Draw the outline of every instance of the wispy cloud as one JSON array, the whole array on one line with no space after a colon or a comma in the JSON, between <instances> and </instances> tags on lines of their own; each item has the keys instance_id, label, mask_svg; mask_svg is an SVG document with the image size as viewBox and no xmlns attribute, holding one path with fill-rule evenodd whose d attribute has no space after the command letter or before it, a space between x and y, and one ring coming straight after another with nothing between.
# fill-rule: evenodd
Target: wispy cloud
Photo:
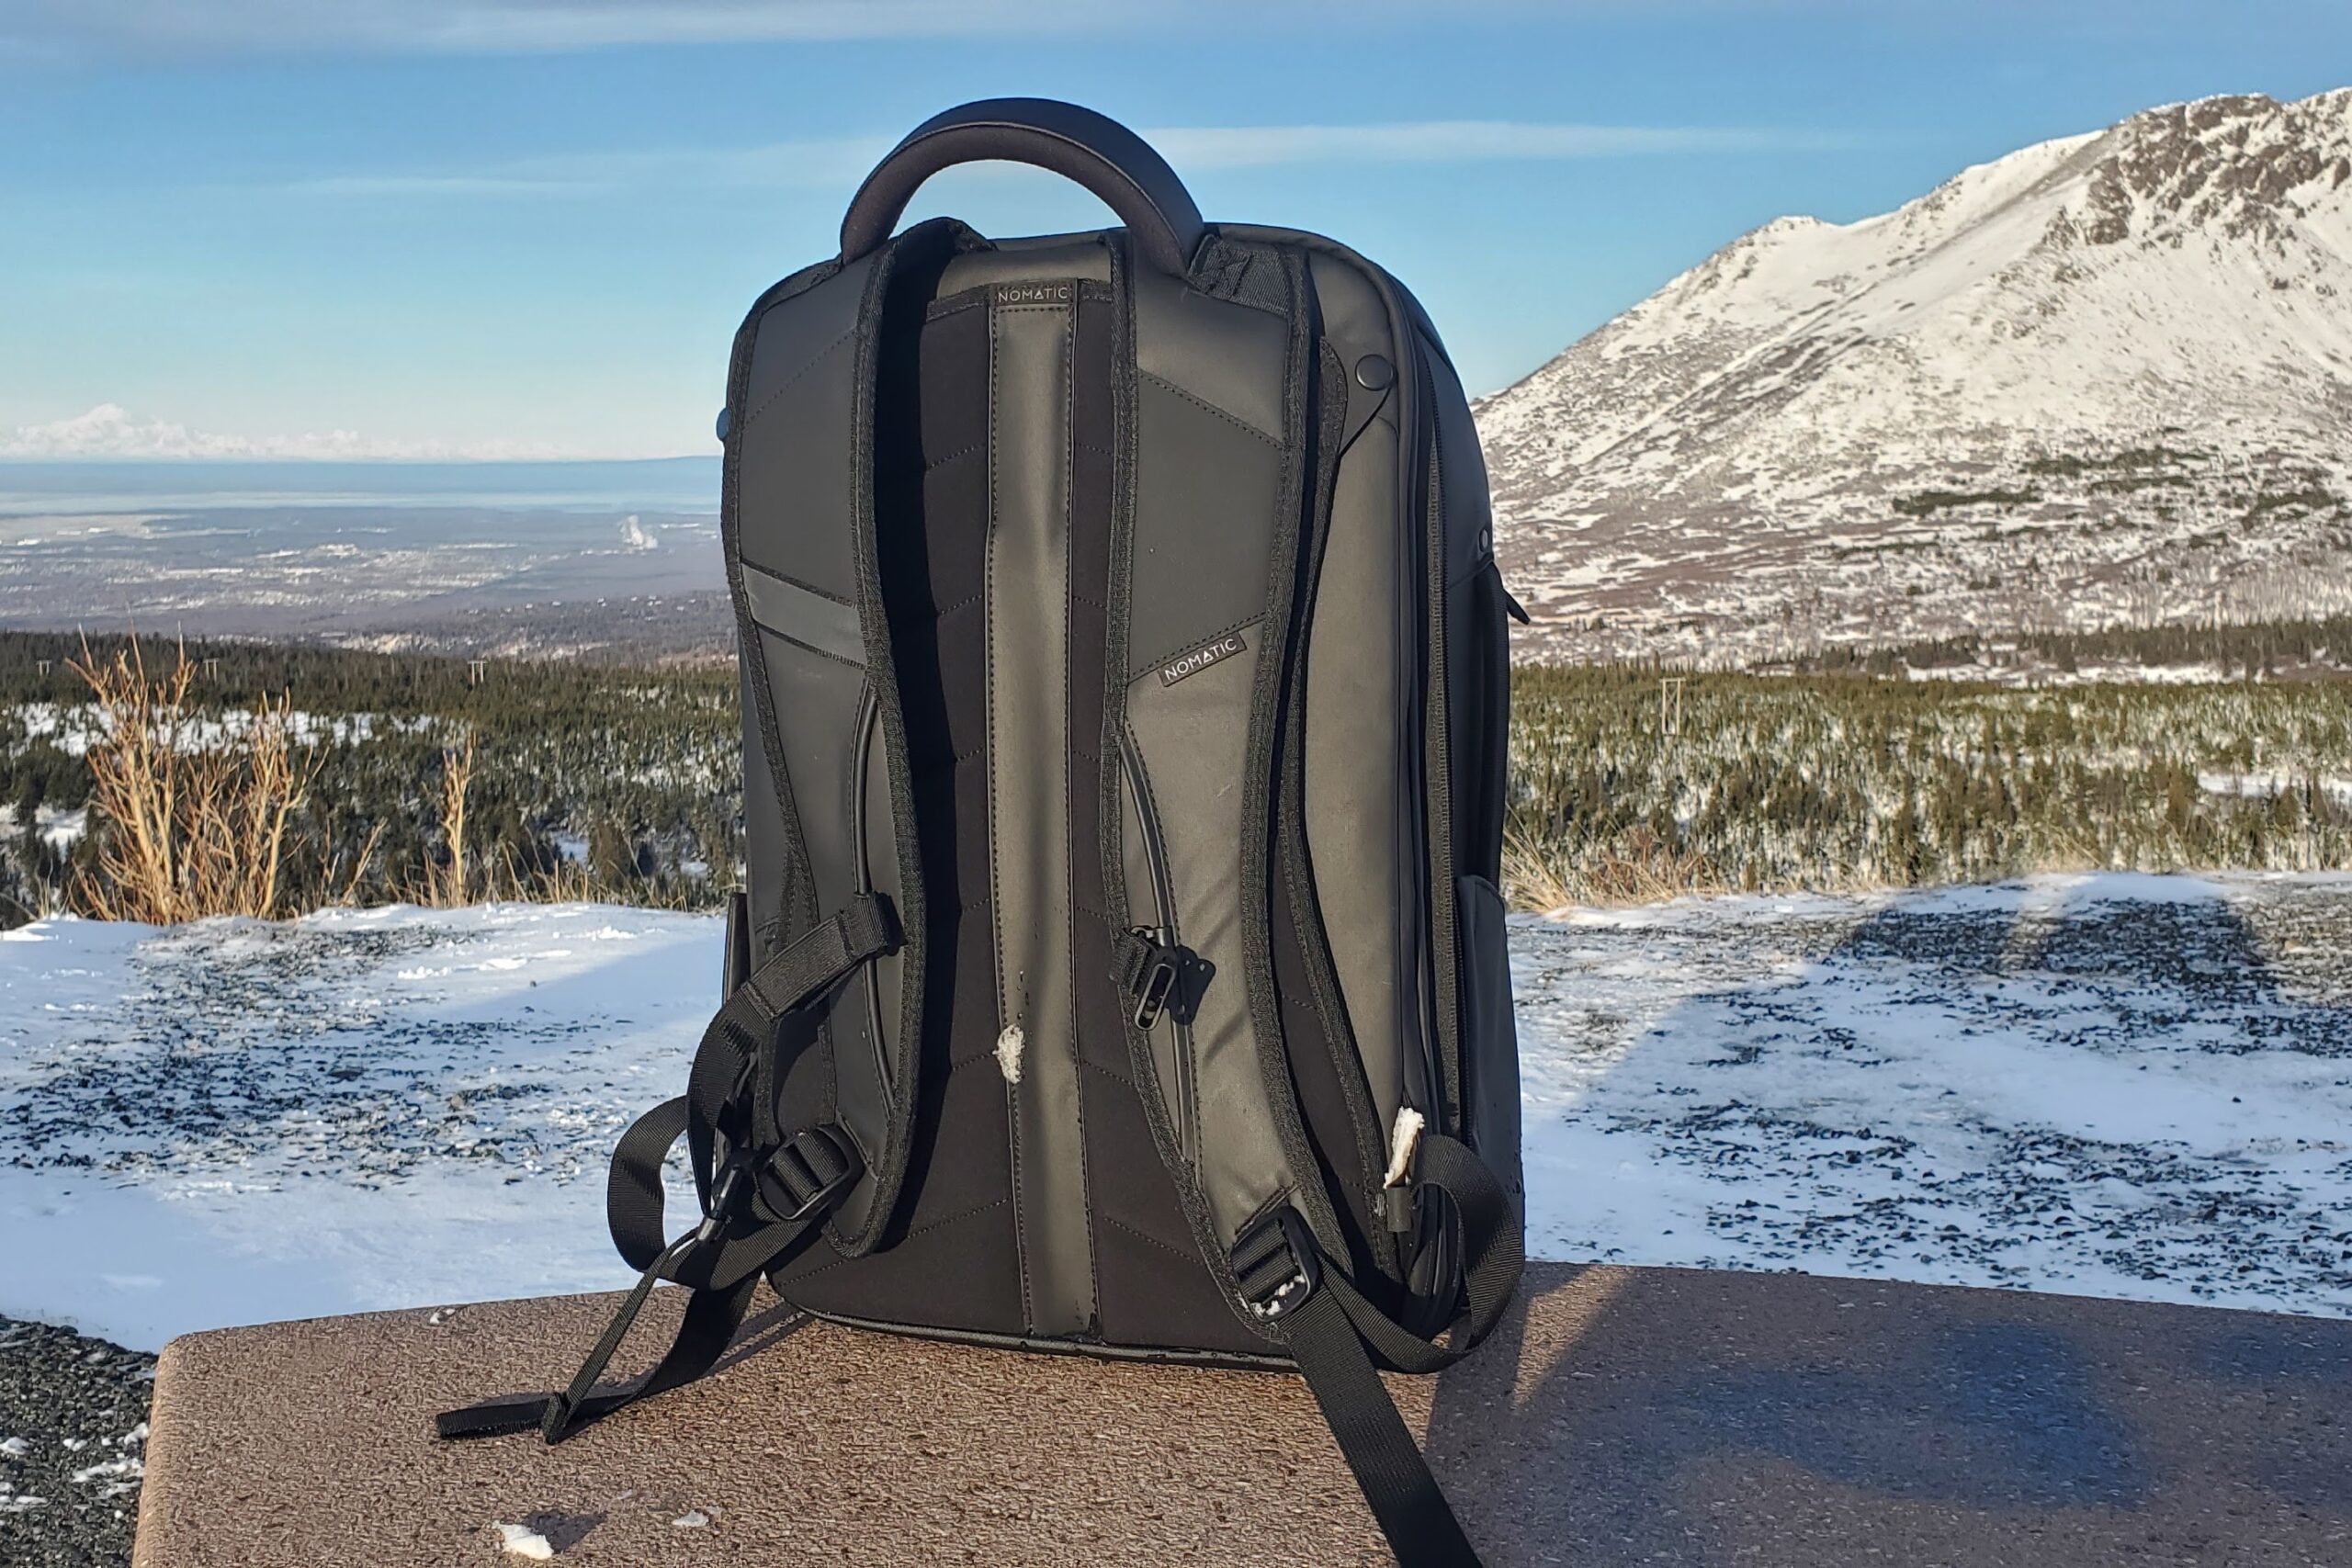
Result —
<instances>
[{"instance_id":1,"label":"wispy cloud","mask_svg":"<svg viewBox=\"0 0 2352 1568\"><path fill-rule=\"evenodd\" d=\"M852 138L808 138L744 148L617 150L507 160L471 170L345 174L293 180L284 187L298 194L330 196L485 196L601 194L633 188L829 188L857 182L891 147L894 138L879 135Z\"/></svg>"},{"instance_id":2,"label":"wispy cloud","mask_svg":"<svg viewBox=\"0 0 2352 1568\"><path fill-rule=\"evenodd\" d=\"M1411 164L1573 160L1689 154L1835 151L1858 144L1850 134L1820 130L1730 127L1625 126L1479 120L1440 120L1370 124L1161 128L1142 132L1180 171L1334 164ZM282 188L309 196L447 197L599 194L635 188L833 188L853 185L890 148L890 137L798 140L748 148L618 151L509 161L469 171L346 175L297 179Z\"/></svg>"},{"instance_id":3,"label":"wispy cloud","mask_svg":"<svg viewBox=\"0 0 2352 1568\"><path fill-rule=\"evenodd\" d=\"M1480 120L1438 120L1356 125L1316 125L1170 129L1148 132L1148 139L1180 167L1243 167L1340 162L1419 163L1586 159L1677 153L1834 150L1853 145L1856 139L1842 133L1753 128L1631 126Z\"/></svg>"},{"instance_id":4,"label":"wispy cloud","mask_svg":"<svg viewBox=\"0 0 2352 1568\"><path fill-rule=\"evenodd\" d=\"M51 50L134 53L279 54L315 51L435 54L558 52L627 45L1114 32L1197 26L1204 14L1268 19L1263 0L1206 0L1181 8L1159 0L31 0L0 26L0 43L13 38ZM1288 0L1288 9L1308 19L1340 11L1360 19L1542 11L1544 0Z\"/></svg>"},{"instance_id":5,"label":"wispy cloud","mask_svg":"<svg viewBox=\"0 0 2352 1568\"><path fill-rule=\"evenodd\" d=\"M372 439L349 429L248 436L209 432L171 422L134 418L123 406L108 402L58 421L0 430L0 458L34 457L446 459L539 458L557 455L549 448L501 440L469 443L399 442Z\"/></svg>"}]
</instances>

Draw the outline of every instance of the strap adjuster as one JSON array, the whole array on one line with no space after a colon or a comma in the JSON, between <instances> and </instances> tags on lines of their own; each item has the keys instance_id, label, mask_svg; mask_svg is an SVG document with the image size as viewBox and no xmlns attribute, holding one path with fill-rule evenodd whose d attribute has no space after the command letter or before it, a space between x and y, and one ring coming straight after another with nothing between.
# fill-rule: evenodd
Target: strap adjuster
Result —
<instances>
[{"instance_id":1,"label":"strap adjuster","mask_svg":"<svg viewBox=\"0 0 2352 1568\"><path fill-rule=\"evenodd\" d=\"M1259 1320L1283 1318L1303 1304L1320 1282L1320 1254L1302 1218L1287 1205L1269 1216L1243 1236L1230 1255L1244 1306Z\"/></svg>"},{"instance_id":2,"label":"strap adjuster","mask_svg":"<svg viewBox=\"0 0 2352 1568\"><path fill-rule=\"evenodd\" d=\"M863 1174L862 1160L847 1140L826 1127L817 1126L800 1133L779 1148L760 1174L760 1196L781 1223L797 1223L839 1199Z\"/></svg>"},{"instance_id":3,"label":"strap adjuster","mask_svg":"<svg viewBox=\"0 0 2352 1568\"><path fill-rule=\"evenodd\" d=\"M1192 953L1172 940L1172 931L1137 926L1122 933L1118 941L1117 978L1136 1002L1131 1020L1136 1028L1148 1031L1168 1011L1183 1006L1182 984Z\"/></svg>"},{"instance_id":4,"label":"strap adjuster","mask_svg":"<svg viewBox=\"0 0 2352 1568\"><path fill-rule=\"evenodd\" d=\"M1150 958L1141 985L1133 1019L1136 1028L1148 1030L1157 1022L1181 976L1181 965L1173 950L1160 949Z\"/></svg>"}]
</instances>

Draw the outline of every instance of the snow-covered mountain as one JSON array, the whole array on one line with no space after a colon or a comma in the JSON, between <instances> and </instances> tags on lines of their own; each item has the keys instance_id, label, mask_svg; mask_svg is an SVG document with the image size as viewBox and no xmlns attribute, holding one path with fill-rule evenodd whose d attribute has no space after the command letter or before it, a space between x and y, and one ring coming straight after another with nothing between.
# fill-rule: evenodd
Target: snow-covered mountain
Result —
<instances>
[{"instance_id":1,"label":"snow-covered mountain","mask_svg":"<svg viewBox=\"0 0 2352 1568\"><path fill-rule=\"evenodd\" d=\"M2286 105L2255 95L2147 110L2104 131L2040 144L1969 170L1893 212L1846 225L1785 217L1746 235L1476 409L1496 492L1503 566L1547 653L1747 662L1818 648L1967 632L2265 617L2352 608L2352 88Z\"/></svg>"}]
</instances>

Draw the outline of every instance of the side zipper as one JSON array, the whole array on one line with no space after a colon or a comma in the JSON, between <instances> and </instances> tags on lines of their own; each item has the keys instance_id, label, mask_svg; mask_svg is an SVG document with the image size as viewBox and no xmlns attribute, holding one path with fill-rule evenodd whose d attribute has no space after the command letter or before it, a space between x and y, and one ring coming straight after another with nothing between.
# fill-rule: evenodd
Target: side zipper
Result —
<instances>
[{"instance_id":1,"label":"side zipper","mask_svg":"<svg viewBox=\"0 0 2352 1568\"><path fill-rule=\"evenodd\" d=\"M868 859L869 836L866 811L876 728L878 722L879 701L870 679L862 688L854 728L856 739L850 782L850 806L856 854L853 856L854 893L862 896L873 891ZM864 964L860 980L865 1001L868 1020L867 1037L876 1060L876 1080L893 1101L898 1094L884 1029L878 965Z\"/></svg>"},{"instance_id":2,"label":"side zipper","mask_svg":"<svg viewBox=\"0 0 2352 1568\"><path fill-rule=\"evenodd\" d=\"M1450 998L1435 984L1436 964L1452 965L1454 928L1451 845L1451 757L1431 755L1430 738L1444 735L1443 728L1430 723L1430 699L1446 704L1447 725L1452 723L1443 621L1445 611L1443 472L1440 423L1431 412L1422 539L1423 607L1419 633L1425 651L1425 689L1419 715L1424 876L1432 920L1425 960L1430 966L1430 1012L1425 1038L1426 1061L1431 1086L1430 1130L1458 1135L1463 1081L1458 1049L1447 1050L1448 1029L1443 1017ZM1429 377L1416 340L1415 357L1418 377ZM1422 384L1433 404L1435 389L1425 378ZM1442 858L1437 852L1441 833L1448 849Z\"/></svg>"},{"instance_id":3,"label":"side zipper","mask_svg":"<svg viewBox=\"0 0 2352 1568\"><path fill-rule=\"evenodd\" d=\"M1119 758L1129 807L1134 813L1153 884L1154 910L1161 940L1172 946L1182 942L1162 833L1146 785L1142 762L1130 731L1122 724L1117 732ZM1194 1159L1198 1144L1193 1104L1193 1035L1182 1008L1163 1010L1152 1027L1171 1030L1174 1102L1165 1108L1180 1153L1188 1165ZM1128 899L1132 915L1133 895Z\"/></svg>"}]
</instances>

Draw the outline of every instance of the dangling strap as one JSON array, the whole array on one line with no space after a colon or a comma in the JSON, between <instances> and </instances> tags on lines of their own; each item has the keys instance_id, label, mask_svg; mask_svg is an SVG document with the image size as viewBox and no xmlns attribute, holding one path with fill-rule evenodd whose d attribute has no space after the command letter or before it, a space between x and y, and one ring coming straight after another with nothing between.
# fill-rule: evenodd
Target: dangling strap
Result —
<instances>
[{"instance_id":1,"label":"dangling strap","mask_svg":"<svg viewBox=\"0 0 2352 1568\"><path fill-rule=\"evenodd\" d=\"M1462 1358L1499 1319L1522 1266L1523 1242L1516 1209L1489 1168L1466 1145L1433 1133L1420 1140L1417 1185L1442 1189L1456 1205L1466 1256L1465 1306L1442 1344L1410 1334L1375 1307L1337 1270L1328 1270L1304 1222L1283 1209L1247 1235L1232 1255L1236 1275L1253 1313L1285 1325L1286 1344L1402 1568L1476 1568L1479 1560L1376 1371L1374 1359L1401 1371L1433 1371Z\"/></svg>"},{"instance_id":2,"label":"dangling strap","mask_svg":"<svg viewBox=\"0 0 2352 1568\"><path fill-rule=\"evenodd\" d=\"M445 1439L485 1436L538 1427L549 1444L618 1407L700 1378L718 1361L741 1323L763 1270L815 1230L864 1171L853 1141L836 1130L811 1127L759 1158L740 1123L752 1067L786 1016L820 998L860 964L899 949L899 930L887 899L867 893L788 945L738 987L707 1030L695 1056L688 1094L664 1102L639 1119L621 1138L607 1179L607 1219L616 1248L641 1276L563 1393L507 1397L439 1414L435 1430ZM684 1283L694 1292L675 1339L654 1370L633 1386L597 1396L591 1392L659 1280ZM731 1156L702 1188L704 1217L697 1228L663 1246L662 1166L682 1134L693 1141L697 1172L711 1170L718 1136L728 1137Z\"/></svg>"}]
</instances>

